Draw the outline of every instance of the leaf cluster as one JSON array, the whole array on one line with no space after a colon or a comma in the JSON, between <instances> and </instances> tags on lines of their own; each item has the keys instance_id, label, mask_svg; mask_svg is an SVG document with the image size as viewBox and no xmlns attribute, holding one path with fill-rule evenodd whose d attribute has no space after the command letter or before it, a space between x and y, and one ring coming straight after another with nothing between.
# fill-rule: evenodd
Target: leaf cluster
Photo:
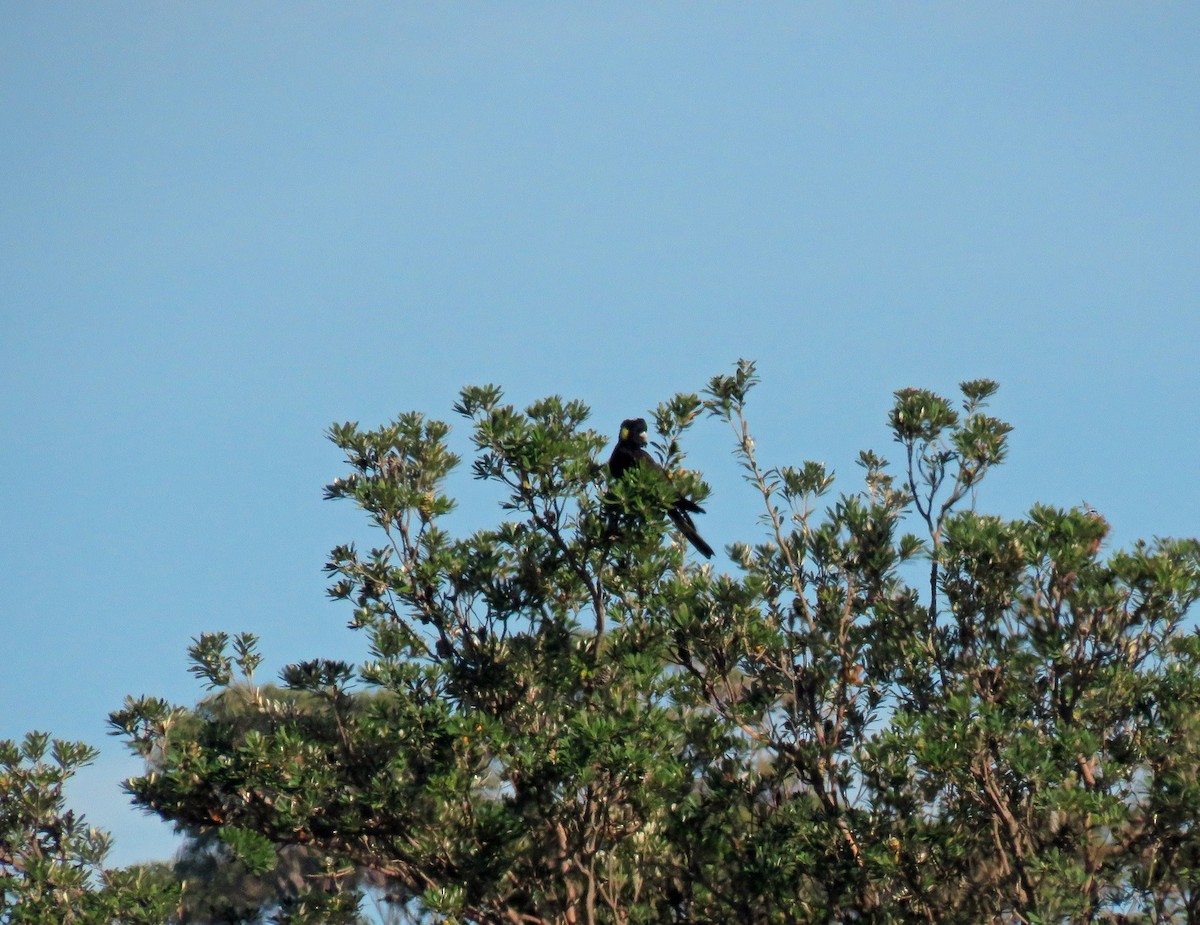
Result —
<instances>
[{"instance_id":1,"label":"leaf cluster","mask_svg":"<svg viewBox=\"0 0 1200 925\"><path fill-rule=\"evenodd\" d=\"M76 771L94 761L98 752L84 743L51 738L46 732L29 732L21 742L0 739L0 920L9 925L43 925L50 922L76 925L159 925L175 911L179 888L165 870L150 866L105 870L102 865L110 846L109 834L87 824L85 818L66 807L64 787Z\"/></svg>"}]
</instances>

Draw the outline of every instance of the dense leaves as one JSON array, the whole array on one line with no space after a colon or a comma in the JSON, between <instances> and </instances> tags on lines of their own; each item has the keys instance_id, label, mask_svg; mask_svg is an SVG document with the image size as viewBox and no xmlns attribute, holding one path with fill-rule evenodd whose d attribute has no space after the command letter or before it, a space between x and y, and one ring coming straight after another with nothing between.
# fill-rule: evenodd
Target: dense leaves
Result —
<instances>
[{"instance_id":1,"label":"dense leaves","mask_svg":"<svg viewBox=\"0 0 1200 925\"><path fill-rule=\"evenodd\" d=\"M44 733L32 732L20 742L0 739L0 923L19 925L159 925L175 911L179 889L166 869L152 866L106 871L101 865L109 849L109 836L66 807L64 786L77 770L94 761L97 751L82 743L54 739Z\"/></svg>"},{"instance_id":2,"label":"dense leaves","mask_svg":"<svg viewBox=\"0 0 1200 925\"><path fill-rule=\"evenodd\" d=\"M756 370L745 361L697 395L677 395L654 413L664 474L646 467L610 484L600 460L609 439L589 429L584 405L551 397L518 411L492 386L465 389L454 411L470 424L474 476L500 487L503 522L468 535L456 535L448 482L458 463L447 424L410 413L374 431L338 424L329 432L351 468L327 487L327 496L356 503L379 530L377 547L338 546L329 558L330 596L348 602L352 627L369 635L372 657L359 666L318 659L285 668L282 688L258 683L255 639L206 634L192 647L193 671L214 691L194 709L143 698L112 715L115 727L150 765L129 787L137 802L196 833L215 833L247 869L265 870L297 850L317 865L303 881L344 915L364 875L383 888L396 916L462 923L907 922L1200 921L1196 814L1200 805L1200 640L1184 618L1200 590L1198 543L1162 540L1108 553L1108 524L1092 510L1038 507L1012 522L976 510L978 486L1006 454L1009 425L986 413L994 382L964 382L958 403L916 388L898 391L889 422L905 457L898 475L876 452L861 453L863 488L833 496L834 475L819 463L761 464L745 413ZM679 492L703 500L708 487L683 465L686 432L705 416L727 425L764 529L759 542L727 546L731 572L692 564L664 514Z\"/></svg>"}]
</instances>

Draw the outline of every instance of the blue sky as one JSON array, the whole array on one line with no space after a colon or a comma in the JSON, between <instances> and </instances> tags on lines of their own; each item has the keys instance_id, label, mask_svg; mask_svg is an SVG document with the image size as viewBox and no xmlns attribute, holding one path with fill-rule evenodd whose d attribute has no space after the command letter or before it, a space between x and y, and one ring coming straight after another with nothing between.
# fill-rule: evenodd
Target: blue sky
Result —
<instances>
[{"instance_id":1,"label":"blue sky","mask_svg":"<svg viewBox=\"0 0 1200 925\"><path fill-rule=\"evenodd\" d=\"M203 694L185 668L188 640L205 630L250 631L262 637L268 677L294 658L360 656L365 641L344 628L348 612L325 599L321 566L332 545L370 535L353 509L319 500L341 463L322 431L335 419L378 424L409 408L445 417L461 385L496 381L519 404L553 392L587 400L602 431L751 357L764 377L751 410L765 462L826 461L852 489L858 448L891 451L883 425L893 389L917 385L952 393L958 380L990 376L1003 385L993 409L1015 425L1011 459L980 494L980 508L1015 517L1037 500L1067 506L1088 500L1114 522L1114 541L1200 533L1196 483L1200 266L1200 7L1192 3L332 4L6 3L0 10L0 356L3 420L0 547L0 738L37 728L102 746L102 757L73 790L75 805L115 834L118 864L170 853L168 828L130 809L116 782L138 768L104 729L125 694L151 694L187 704ZM756 537L756 512L730 461L728 437L709 421L692 431L689 459L715 487L703 530L715 546ZM492 518L464 472L457 484L472 521Z\"/></svg>"}]
</instances>

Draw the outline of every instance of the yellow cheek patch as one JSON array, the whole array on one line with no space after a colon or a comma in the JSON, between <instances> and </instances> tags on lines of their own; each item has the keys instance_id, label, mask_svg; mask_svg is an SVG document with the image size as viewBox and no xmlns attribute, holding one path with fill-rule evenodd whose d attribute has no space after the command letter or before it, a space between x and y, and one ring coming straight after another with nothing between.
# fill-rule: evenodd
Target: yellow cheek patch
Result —
<instances>
[{"instance_id":1,"label":"yellow cheek patch","mask_svg":"<svg viewBox=\"0 0 1200 925\"><path fill-rule=\"evenodd\" d=\"M622 427L620 433L620 439L624 440L628 438L629 434L629 428L625 427Z\"/></svg>"}]
</instances>

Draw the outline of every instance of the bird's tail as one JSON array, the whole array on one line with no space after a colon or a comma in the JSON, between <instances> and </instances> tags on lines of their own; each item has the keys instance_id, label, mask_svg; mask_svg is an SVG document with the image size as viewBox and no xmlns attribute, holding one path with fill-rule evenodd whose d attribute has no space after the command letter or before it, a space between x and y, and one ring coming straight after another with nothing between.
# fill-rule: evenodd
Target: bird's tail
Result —
<instances>
[{"instance_id":1,"label":"bird's tail","mask_svg":"<svg viewBox=\"0 0 1200 925\"><path fill-rule=\"evenodd\" d=\"M687 512L675 507L668 511L670 518L675 525L696 550L707 558L713 558L714 550L699 534L692 519Z\"/></svg>"}]
</instances>

